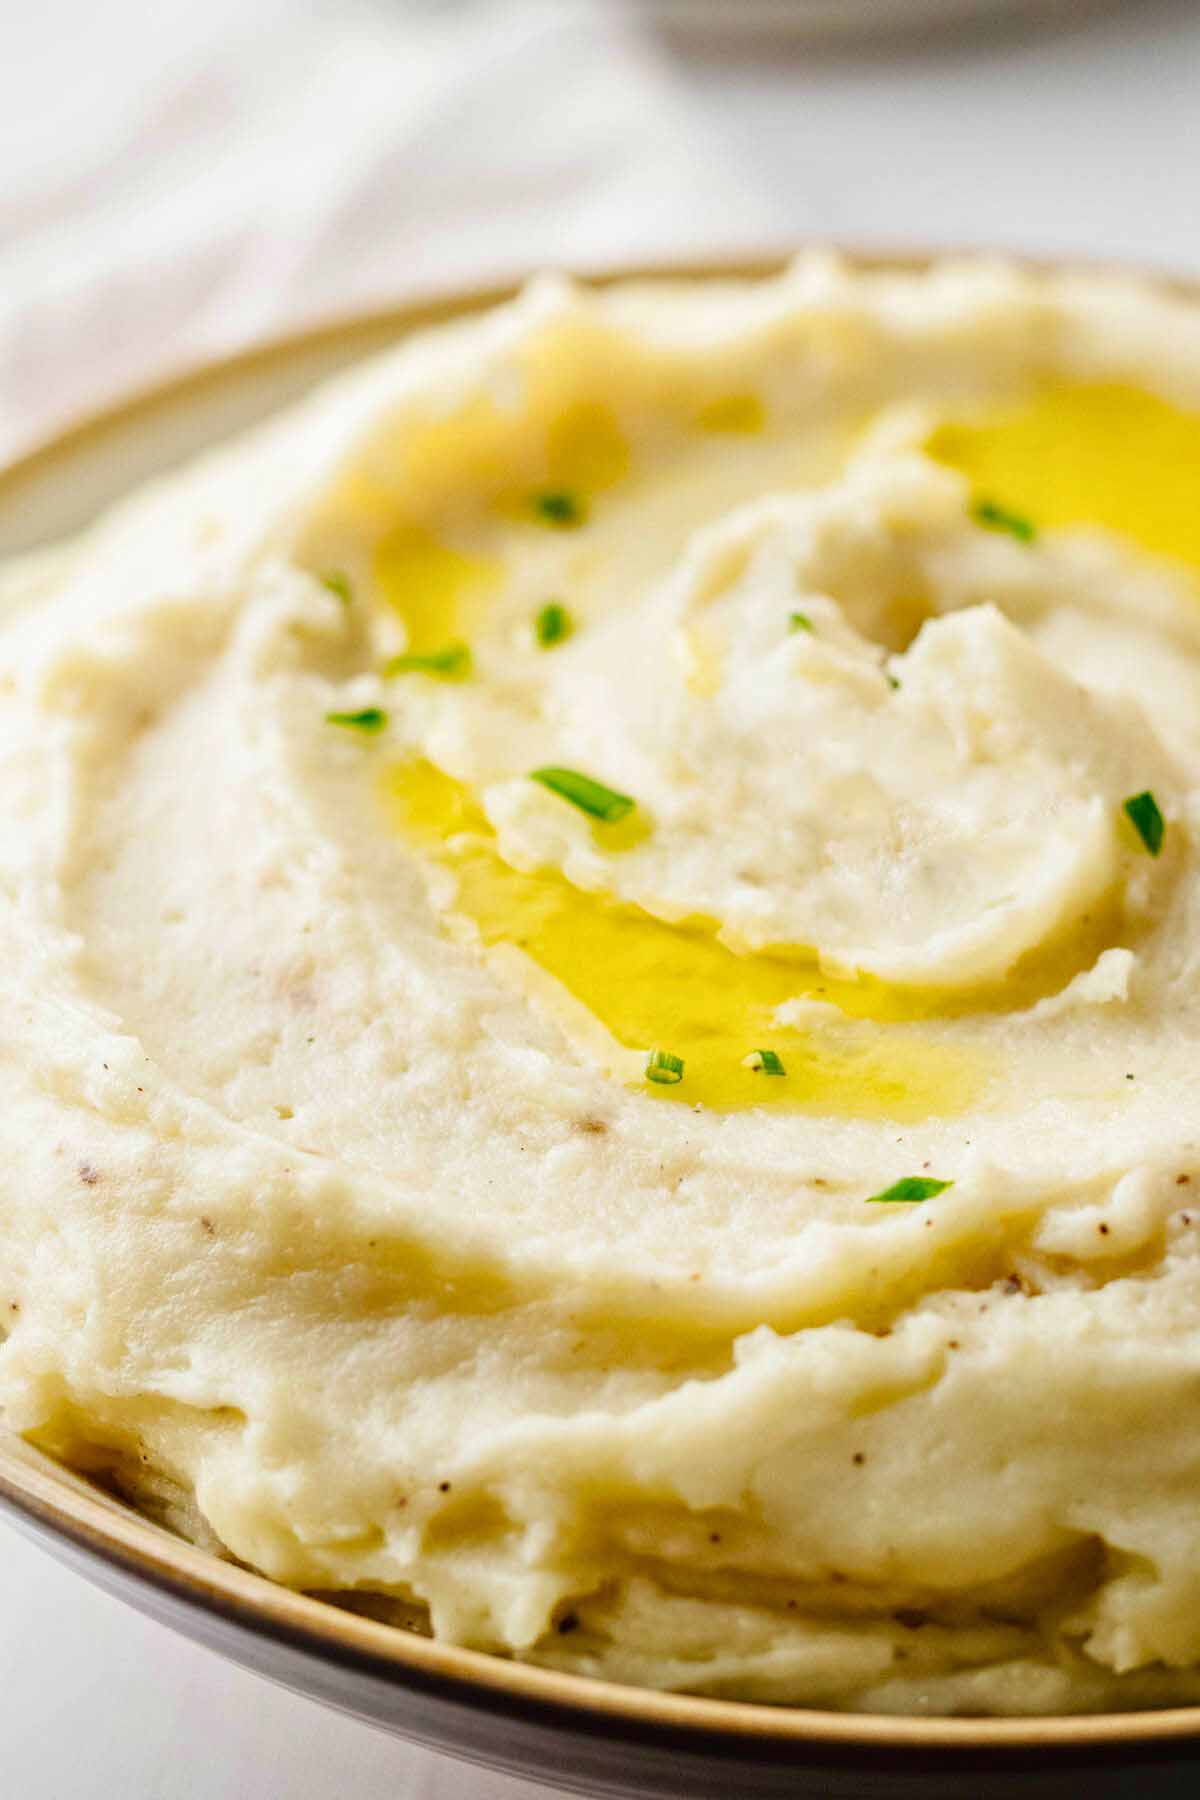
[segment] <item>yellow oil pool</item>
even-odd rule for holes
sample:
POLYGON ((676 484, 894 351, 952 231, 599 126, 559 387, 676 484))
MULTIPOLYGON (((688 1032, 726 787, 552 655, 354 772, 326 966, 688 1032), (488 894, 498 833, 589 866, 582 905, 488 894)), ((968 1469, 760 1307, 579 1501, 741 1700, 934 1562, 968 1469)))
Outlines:
MULTIPOLYGON (((486 819, 464 788, 427 763, 416 761, 388 774, 388 810, 413 847, 454 871, 458 885, 454 911, 474 924, 484 945, 514 944, 556 981, 630 1051, 661 1047, 685 1058, 684 1079, 675 1086, 646 1085, 652 1097, 726 1109, 757 1105, 906 1120, 965 1109, 983 1086, 981 1059, 932 1042, 910 1022, 923 1015, 919 1002, 874 982, 832 982, 812 964, 767 956, 740 956, 727 949, 702 925, 681 928, 576 889, 555 872, 520 873, 502 862, 486 819), (834 1003, 849 1019, 808 1030, 782 1029, 771 1022, 776 1007, 800 995, 834 1003), (785 1063, 785 1077, 770 1076, 742 1067, 742 1059, 755 1048, 773 1048, 785 1063), (877 1029, 850 1024, 855 1019, 874 1022, 877 1029)), ((623 827, 595 826, 597 833, 622 832, 623 827)))
POLYGON ((701 430, 714 433, 747 436, 756 435, 764 429, 766 418, 765 406, 759 396, 752 392, 735 392, 720 396, 706 403, 697 414, 696 423, 701 430))
POLYGON ((498 560, 453 549, 417 526, 400 526, 381 539, 374 553, 373 576, 380 595, 403 619, 407 634, 407 648, 418 655, 437 650, 454 640, 468 640, 485 615, 491 599, 503 582, 503 568, 498 560))
POLYGON ((1183 411, 1142 390, 1116 383, 1050 386, 1015 408, 1004 408, 971 420, 944 422, 930 436, 927 447, 934 457, 968 476, 976 498, 994 501, 1040 528, 1096 526, 1121 534, 1145 550, 1200 568, 1200 414, 1183 411))
MULTIPOLYGON (((478 469, 464 451, 464 478, 474 475, 494 514, 506 522, 539 531, 538 495, 567 495, 582 521, 597 496, 622 481, 629 470, 630 450, 610 408, 582 400, 556 412, 543 426, 541 449, 525 466, 516 458, 505 459, 497 434, 504 417, 475 403, 471 432, 466 429, 465 412, 454 416, 464 444, 471 446, 478 469)), ((371 572, 376 593, 405 621, 408 650, 423 654, 455 640, 468 640, 484 621, 506 582, 508 571, 498 556, 478 554, 450 544, 421 524, 406 520, 385 531, 374 544, 371 572)), ((410 435, 409 459, 437 462, 450 426, 445 420, 410 435)))

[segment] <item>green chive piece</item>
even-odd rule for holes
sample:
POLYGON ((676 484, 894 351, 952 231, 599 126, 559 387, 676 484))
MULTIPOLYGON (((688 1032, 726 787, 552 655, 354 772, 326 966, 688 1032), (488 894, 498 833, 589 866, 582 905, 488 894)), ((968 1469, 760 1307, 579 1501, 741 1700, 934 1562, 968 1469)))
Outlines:
POLYGON ((325 588, 345 605, 351 605, 353 598, 353 593, 348 576, 342 571, 333 570, 321 574, 319 578, 325 588))
POLYGON ((907 1177, 899 1180, 884 1190, 868 1198, 868 1203, 922 1202, 941 1193, 953 1185, 953 1181, 922 1177, 907 1177))
POLYGON ((536 516, 544 522, 559 528, 574 528, 583 524, 586 518, 586 506, 579 497, 567 490, 547 490, 533 495, 531 503, 536 516))
POLYGON ((612 823, 624 818, 635 808, 634 800, 579 772, 564 768, 549 766, 531 772, 531 778, 588 814, 605 822, 612 823))
POLYGON ((544 605, 536 615, 534 626, 537 642, 543 648, 549 648, 563 641, 570 636, 573 630, 573 622, 567 610, 560 602, 550 601, 544 605))
POLYGON ((655 1049, 649 1052, 645 1069, 646 1080, 663 1085, 674 1085, 682 1080, 685 1065, 683 1059, 667 1051, 655 1049))
POLYGON ((901 686, 900 680, 891 673, 886 673, 885 678, 890 688, 894 691, 899 690, 901 686))
POLYGON ((814 629, 812 622, 808 615, 801 611, 792 611, 789 615, 789 631, 794 632, 800 631, 808 633, 813 633, 814 629))
POLYGON ((437 651, 422 653, 406 652, 391 658, 384 666, 382 673, 386 678, 408 673, 422 673, 449 680, 463 679, 471 670, 471 651, 465 643, 454 642, 437 651))
POLYGON ((768 1049, 755 1049, 744 1058, 742 1066, 772 1076, 784 1076, 786 1071, 781 1059, 775 1051, 768 1049))
POLYGON ((1152 793, 1147 790, 1125 799, 1123 809, 1137 831, 1146 849, 1151 856, 1157 857, 1161 852, 1165 831, 1165 823, 1159 807, 1152 793))
POLYGON ((1007 509, 992 500, 982 499, 975 502, 971 509, 972 515, 977 522, 991 529, 1006 531, 1019 540, 1027 543, 1033 541, 1037 534, 1035 525, 1028 518, 1007 509))
POLYGON ((367 734, 376 734, 385 729, 388 723, 388 713, 377 707, 370 707, 355 711, 348 712, 330 711, 325 716, 328 723, 367 734))

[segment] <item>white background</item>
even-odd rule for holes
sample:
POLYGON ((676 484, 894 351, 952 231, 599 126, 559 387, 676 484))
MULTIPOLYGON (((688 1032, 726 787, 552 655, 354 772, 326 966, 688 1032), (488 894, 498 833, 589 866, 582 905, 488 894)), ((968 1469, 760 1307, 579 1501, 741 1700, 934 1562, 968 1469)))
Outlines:
MULTIPOLYGON (((1094 254, 1200 273, 1200 8, 1186 0, 1131 0, 1072 18, 835 49, 656 29, 633 0, 501 0, 415 5, 396 0, 5 0, 0 25, 0 459, 122 388, 291 323, 521 267, 777 246, 813 237, 1094 254)), ((545 1791, 440 1761, 276 1690, 170 1635, 59 1569, 0 1525, 0 1784, 20 1800, 376 1800, 531 1800, 545 1791)), ((905 10, 900 0, 877 0, 880 17, 905 10)))

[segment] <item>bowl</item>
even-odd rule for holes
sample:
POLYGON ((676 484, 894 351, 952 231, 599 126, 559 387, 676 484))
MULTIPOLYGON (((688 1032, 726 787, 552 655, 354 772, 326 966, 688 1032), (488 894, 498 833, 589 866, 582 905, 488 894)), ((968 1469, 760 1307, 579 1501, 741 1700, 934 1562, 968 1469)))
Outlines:
MULTIPOLYGON (((17 1526, 68 1567, 152 1617, 284 1686, 437 1750, 575 1793, 633 1800, 759 1800, 768 1796, 875 1797, 884 1800, 1065 1796, 1183 1796, 1200 1780, 1200 1707, 1115 1715, 1009 1719, 866 1716, 664 1694, 570 1676, 439 1643, 284 1587, 188 1544, 14 1436, 0 1434, 0 1501, 17 1526)), ((119 494, 288 403, 320 378, 424 325, 481 309, 507 296, 511 288, 443 297, 317 328, 189 373, 76 424, 0 473, 0 557, 71 535, 119 494)), ((780 264, 772 261, 605 272, 603 281, 653 273, 700 277, 766 274, 780 264)), ((929 258, 857 254, 854 260, 874 266, 912 266, 929 258)), ((1200 284, 1171 283, 1200 297, 1200 284)))

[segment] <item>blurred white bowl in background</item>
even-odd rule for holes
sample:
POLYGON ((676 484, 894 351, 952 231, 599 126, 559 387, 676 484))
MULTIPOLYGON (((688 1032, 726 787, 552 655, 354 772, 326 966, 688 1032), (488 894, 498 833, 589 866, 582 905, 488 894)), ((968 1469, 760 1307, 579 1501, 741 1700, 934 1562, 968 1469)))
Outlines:
POLYGON ((1047 15, 1066 17, 1092 12, 1114 0, 624 0, 627 5, 643 7, 673 25, 729 34, 750 32, 797 36, 815 40, 886 38, 910 30, 990 18, 1047 15))

